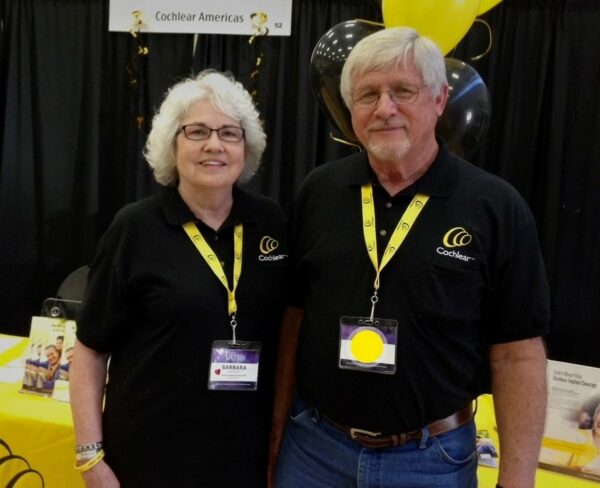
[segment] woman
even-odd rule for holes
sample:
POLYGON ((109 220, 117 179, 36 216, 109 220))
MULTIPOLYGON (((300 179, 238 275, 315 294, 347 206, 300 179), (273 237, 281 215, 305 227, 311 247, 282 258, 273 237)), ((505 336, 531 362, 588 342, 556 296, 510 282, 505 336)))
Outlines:
POLYGON ((207 71, 171 87, 154 119, 144 154, 158 182, 166 187, 160 193, 122 208, 100 243, 89 276, 84 307, 78 321, 78 339, 70 374, 71 401, 76 435, 76 461, 88 487, 143 487, 266 486, 268 438, 278 327, 283 306, 284 274, 287 264, 284 217, 281 207, 266 197, 255 196, 235 185, 248 180, 258 169, 266 138, 250 95, 240 84, 219 72, 207 71), (109 357, 104 413, 101 409, 109 357))

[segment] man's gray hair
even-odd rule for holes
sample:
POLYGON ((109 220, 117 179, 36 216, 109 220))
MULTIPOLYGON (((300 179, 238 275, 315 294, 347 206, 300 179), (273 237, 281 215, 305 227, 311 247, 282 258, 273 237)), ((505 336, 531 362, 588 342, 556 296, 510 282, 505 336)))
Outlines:
POLYGON ((353 81, 356 75, 360 76, 368 72, 381 70, 400 65, 404 66, 412 61, 417 69, 422 74, 423 83, 429 86, 435 97, 439 95, 443 86, 447 85, 447 81, 444 57, 437 45, 429 39, 420 35, 416 30, 408 27, 395 27, 383 29, 367 36, 356 44, 350 53, 342 69, 340 84, 340 89, 343 100, 349 109, 352 105, 353 81))

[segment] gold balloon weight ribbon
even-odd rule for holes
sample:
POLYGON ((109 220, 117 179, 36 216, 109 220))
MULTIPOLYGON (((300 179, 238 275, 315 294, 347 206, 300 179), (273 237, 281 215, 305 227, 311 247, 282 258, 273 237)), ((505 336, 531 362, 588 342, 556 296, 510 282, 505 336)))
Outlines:
POLYGON ((130 33, 136 41, 137 45, 137 54, 141 56, 145 56, 149 54, 149 48, 142 43, 142 40, 140 35, 143 27, 146 25, 143 21, 142 16, 142 12, 138 10, 134 10, 132 13, 134 19, 130 31, 130 33))
POLYGON ((135 41, 136 45, 136 53, 131 60, 130 64, 126 68, 129 79, 129 85, 131 90, 132 96, 133 111, 135 112, 135 123, 138 130, 144 129, 145 116, 140 111, 139 97, 144 95, 139 91, 143 88, 143 84, 140 80, 144 66, 144 60, 148 55, 150 51, 147 45, 144 44, 142 37, 142 30, 146 25, 143 20, 143 13, 139 10, 132 11, 133 20, 129 32, 135 41))
MULTIPOLYGON (((254 32, 248 40, 249 45, 252 46, 257 38, 266 36, 269 34, 269 30, 266 24, 268 20, 268 16, 267 13, 259 11, 260 12, 255 12, 250 15, 250 19, 252 24, 252 28, 254 32)), ((255 65, 250 75, 254 87, 251 91, 251 95, 257 104, 257 99, 258 91, 256 87, 257 83, 257 80, 264 56, 263 52, 259 52, 256 57, 255 65)))

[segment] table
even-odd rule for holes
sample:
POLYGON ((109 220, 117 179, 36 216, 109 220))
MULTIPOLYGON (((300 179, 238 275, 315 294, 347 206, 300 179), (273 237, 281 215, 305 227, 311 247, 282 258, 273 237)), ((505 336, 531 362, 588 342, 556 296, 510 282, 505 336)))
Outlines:
MULTIPOLYGON (((16 476, 20 477, 16 487, 29 488, 39 487, 54 488, 85 488, 80 474, 73 469, 74 456, 73 451, 75 443, 69 404, 49 398, 20 392, 21 382, 15 383, 0 383, 0 458, 12 456, 0 465, 0 486, 4 487, 16 476)), ((7 365, 22 357, 29 340, 22 338, 10 347, 0 351, 0 365, 7 365)), ((0 341, 9 342, 11 337, 0 334, 0 341)))
MULTIPOLYGON (((73 469, 73 448, 75 443, 69 404, 49 398, 29 394, 19 393, 20 383, 0 383, 0 438, 10 449, 15 456, 22 456, 34 471, 25 473, 17 486, 21 488, 41 487, 40 476, 44 478, 45 488, 84 488, 84 484, 79 473, 73 469)), ((600 488, 599 483, 541 469, 537 470, 536 488, 600 488)), ((477 428, 487 430, 493 443, 498 446, 492 395, 482 395, 478 400, 478 407, 476 417, 477 428)), ((0 366, 14 362, 23 356, 28 343, 28 338, 17 338, 0 334, 0 345, 3 341, 9 341, 9 347, 0 350, 0 366)), ((4 487, 13 476, 26 471, 27 465, 23 460, 15 458, 0 465, 0 487, 4 487)), ((496 484, 498 469, 480 466, 478 470, 479 488, 494 488, 496 484)), ((9 454, 0 441, 0 458, 9 454)))

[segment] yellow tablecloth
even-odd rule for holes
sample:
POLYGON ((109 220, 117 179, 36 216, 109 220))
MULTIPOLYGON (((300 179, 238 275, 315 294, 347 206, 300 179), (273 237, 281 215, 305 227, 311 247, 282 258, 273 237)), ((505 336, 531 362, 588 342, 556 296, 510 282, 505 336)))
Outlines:
MULTIPOLYGON (((85 488, 81 476, 73 468, 73 458, 74 436, 69 404, 49 398, 41 397, 30 394, 19 393, 21 383, 0 383, 0 460, 4 457, 12 454, 12 458, 0 464, 0 488, 4 488, 14 476, 22 475, 14 488, 37 488, 42 486, 40 478, 43 477, 46 488, 85 488)), ((598 483, 538 468, 536 488, 599 488, 598 483)), ((476 416, 477 429, 486 429, 497 447, 498 443, 492 396, 483 394, 478 400, 478 408, 476 416)), ((28 342, 26 338, 16 341, 10 338, 13 343, 8 349, 0 350, 0 367, 22 357, 28 342)), ((498 469, 480 466, 478 470, 479 488, 494 488, 497 481, 498 469)), ((10 337, 0 334, 0 338, 10 337)))
MULTIPOLYGON (((16 479, 15 488, 83 488, 84 484, 80 474, 73 469, 73 460, 74 436, 69 405, 50 398, 19 392, 21 383, 0 383, 0 458, 6 459, 0 465, 0 487, 4 488, 12 480, 16 479)), ((21 357, 27 345, 28 340, 24 338, 12 347, 0 352, 0 365, 5 365, 21 357)))

